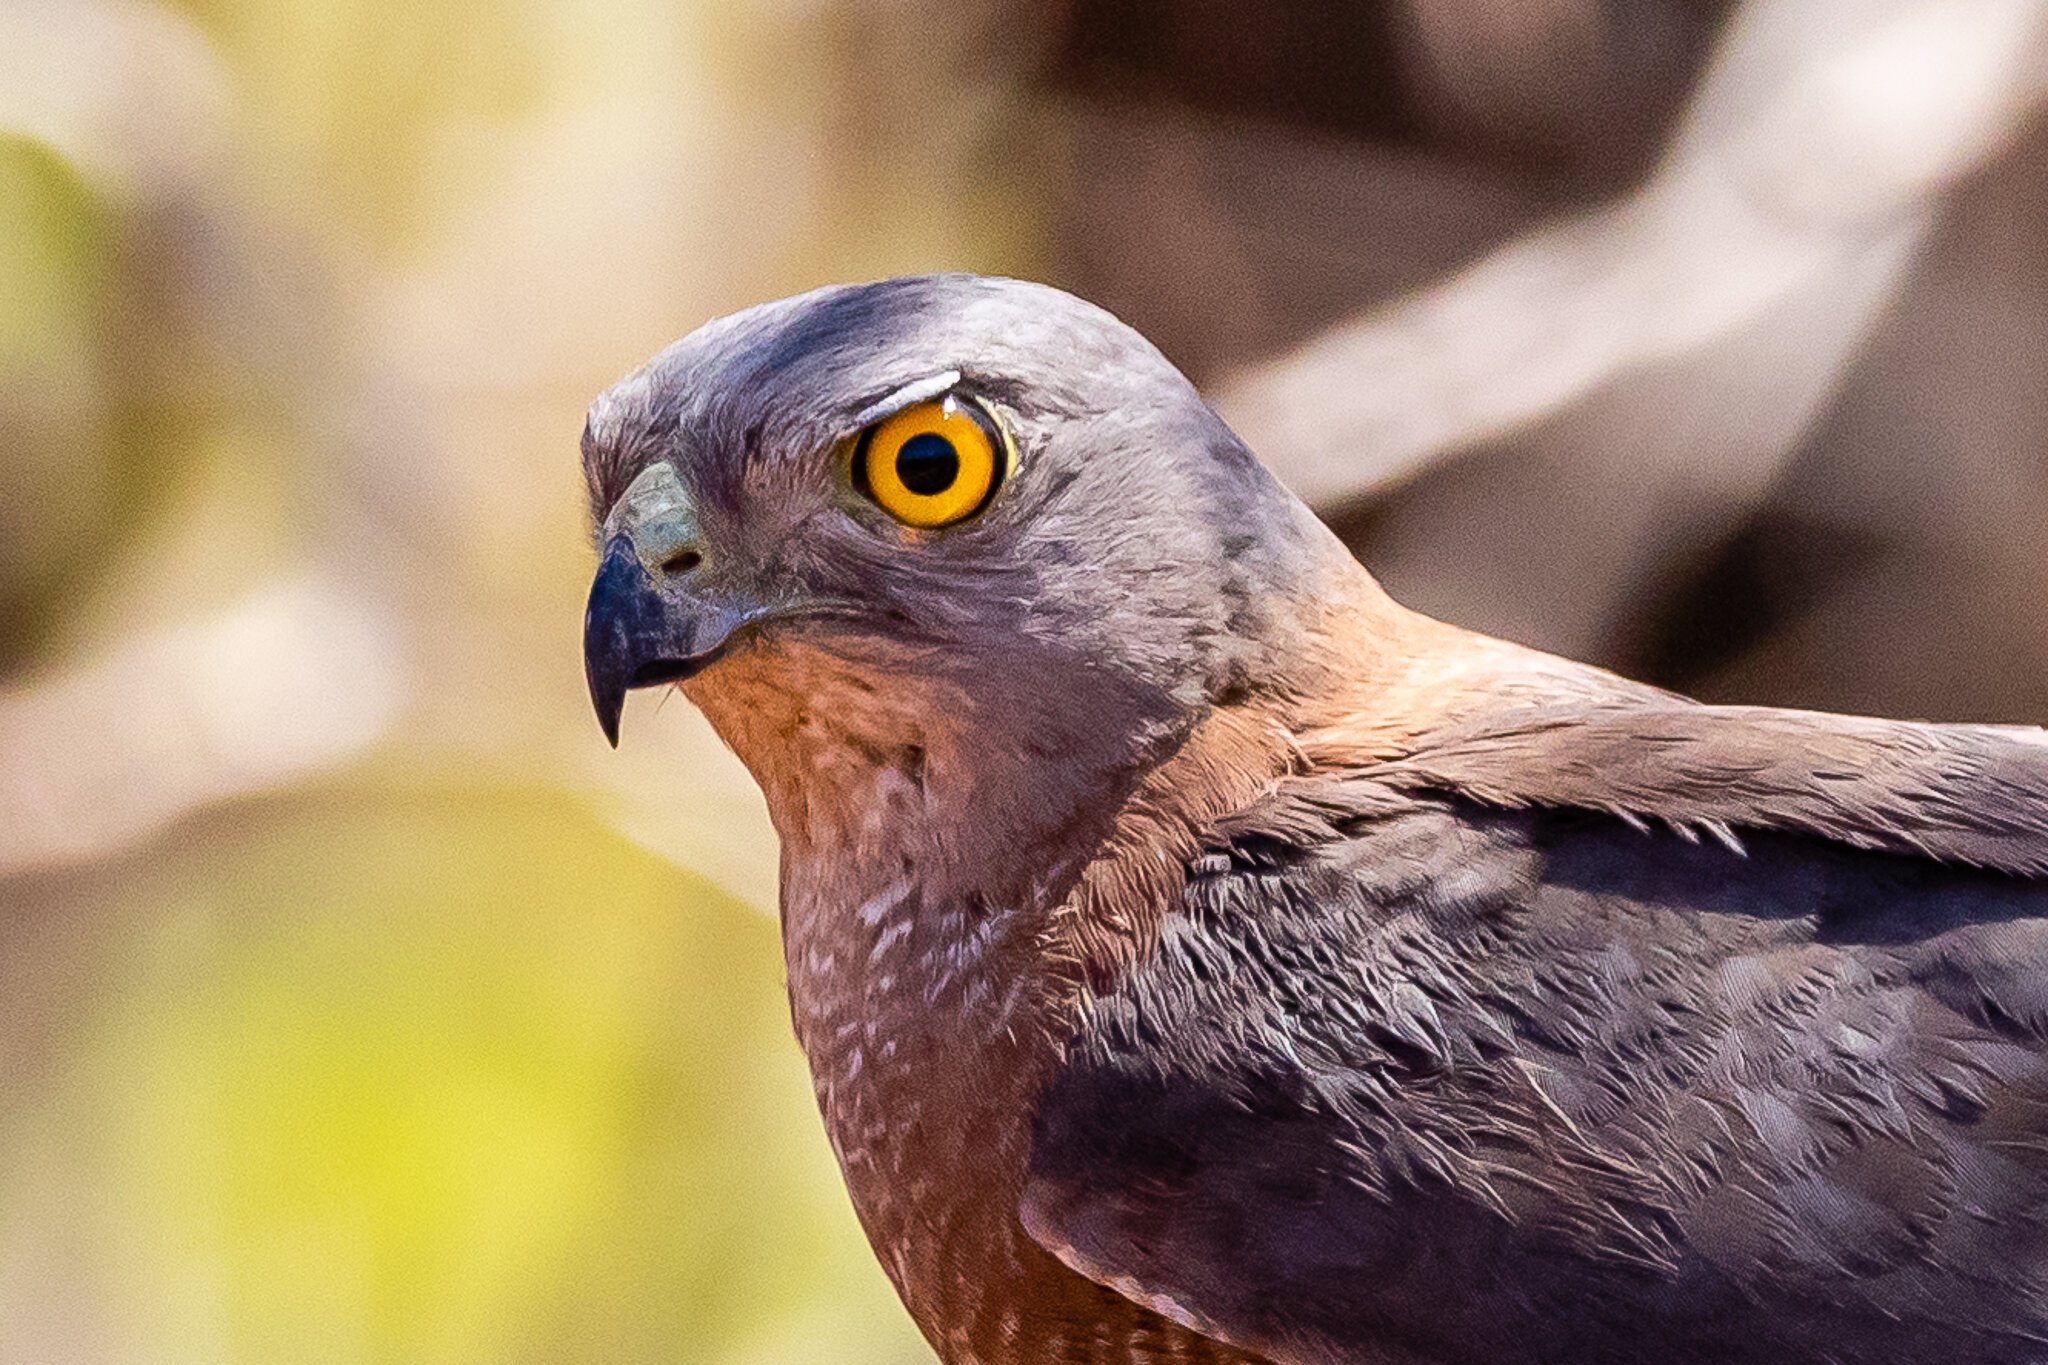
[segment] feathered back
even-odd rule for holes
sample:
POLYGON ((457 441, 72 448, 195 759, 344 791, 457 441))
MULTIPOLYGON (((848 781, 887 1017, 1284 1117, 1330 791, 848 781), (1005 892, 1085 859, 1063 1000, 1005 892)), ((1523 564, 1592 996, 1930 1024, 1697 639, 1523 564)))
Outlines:
POLYGON ((2048 732, 2022 727, 1940 726, 1758 707, 1711 707, 1675 703, 1538 711, 1482 721, 1428 739, 1412 754, 1368 768, 1361 774, 1404 790, 1449 789, 1496 807, 1579 807, 1611 813, 1632 823, 1663 822, 1683 834, 1705 832, 1730 842, 1742 828, 1809 834, 1863 849, 1916 855, 2023 876, 2048 874, 2048 732))

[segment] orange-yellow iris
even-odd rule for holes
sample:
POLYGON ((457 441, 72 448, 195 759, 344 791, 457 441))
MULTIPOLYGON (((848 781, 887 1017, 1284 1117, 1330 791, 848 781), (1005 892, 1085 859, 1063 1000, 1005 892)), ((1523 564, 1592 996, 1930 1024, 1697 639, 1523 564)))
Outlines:
POLYGON ((928 529, 946 526, 972 515, 987 504, 1003 472, 1005 452, 993 420, 969 399, 951 395, 916 404, 876 424, 862 434, 854 456, 856 485, 892 516, 911 526, 928 529))

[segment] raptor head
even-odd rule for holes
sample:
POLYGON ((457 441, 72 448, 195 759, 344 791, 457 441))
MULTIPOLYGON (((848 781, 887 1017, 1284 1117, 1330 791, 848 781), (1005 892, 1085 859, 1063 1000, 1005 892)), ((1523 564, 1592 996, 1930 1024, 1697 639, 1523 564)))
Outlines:
POLYGON ((1048 286, 964 275, 934 275, 823 289, 716 319, 673 345, 594 403, 583 442, 600 558, 586 619, 586 671, 599 721, 614 744, 627 691, 678 682, 761 779, 786 840, 841 767, 891 768, 965 806, 993 836, 1056 824, 1219 705, 1282 686, 1327 603, 1352 591, 1363 574, 1313 516, 1273 480, 1158 350, 1103 310, 1048 286))

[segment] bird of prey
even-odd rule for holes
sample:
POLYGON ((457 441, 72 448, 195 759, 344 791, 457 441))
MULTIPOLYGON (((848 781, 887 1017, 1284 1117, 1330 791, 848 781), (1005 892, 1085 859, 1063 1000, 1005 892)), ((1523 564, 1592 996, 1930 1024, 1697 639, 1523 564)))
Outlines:
POLYGON ((878 1257, 932 1347, 951 1365, 1149 1361, 1356 1365, 2048 1362, 2048 751, 2040 732, 1708 705, 1422 617, 1395 604, 1146 341, 1099 308, 1039 284, 946 274, 824 289, 709 322, 596 400, 582 448, 602 553, 586 616, 586 670, 599 719, 613 742, 628 689, 677 683, 759 780, 781 842, 782 922, 793 1021, 849 1192, 878 1257))

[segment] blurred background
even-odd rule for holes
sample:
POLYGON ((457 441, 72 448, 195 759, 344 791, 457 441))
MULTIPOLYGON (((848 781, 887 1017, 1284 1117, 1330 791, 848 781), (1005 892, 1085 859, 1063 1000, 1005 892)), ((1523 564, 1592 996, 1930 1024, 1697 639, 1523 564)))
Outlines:
POLYGON ((592 566, 575 447, 589 397, 670 340, 719 312, 831 280, 956 267, 1050 278, 1145 329, 1411 606, 1709 697, 1949 719, 2048 722, 2048 139, 2034 113, 2048 83, 2039 0, 1063 0, 407 0, 0 0, 0 1362, 928 1361, 854 1227, 788 1035, 773 921, 774 845, 752 785, 685 704, 637 693, 616 755, 591 721, 580 677, 580 607, 592 566))

